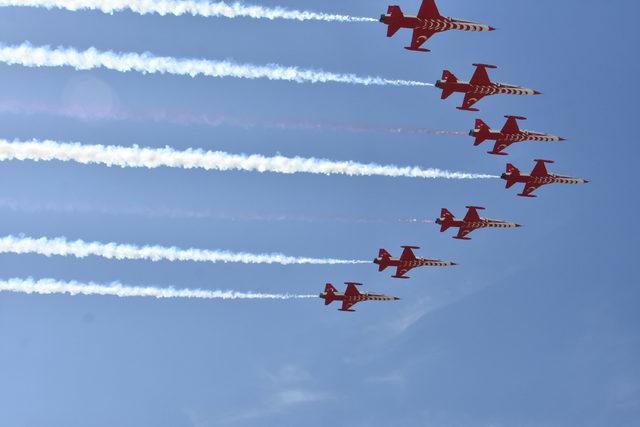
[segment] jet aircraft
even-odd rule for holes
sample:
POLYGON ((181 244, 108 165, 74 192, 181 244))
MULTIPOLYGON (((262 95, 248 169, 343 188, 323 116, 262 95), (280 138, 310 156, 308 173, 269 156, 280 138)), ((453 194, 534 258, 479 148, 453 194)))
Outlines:
POLYGON ((409 271, 414 268, 422 266, 452 266, 457 264, 453 262, 422 258, 418 258, 413 254, 413 249, 420 249, 416 246, 400 246, 404 249, 399 259, 393 259, 389 253, 384 249, 380 249, 378 257, 373 260, 374 263, 379 265, 378 271, 382 271, 389 267, 396 267, 396 273, 390 277, 396 278, 407 279, 410 277, 404 275, 409 271))
POLYGON ((503 127, 500 131, 493 130, 485 123, 481 119, 476 119, 475 124, 475 128, 470 131, 469 135, 475 137, 474 147, 487 140, 494 140, 496 141, 492 150, 486 153, 497 155, 508 155, 503 150, 512 144, 524 141, 546 141, 550 142, 563 141, 566 139, 553 135, 525 130, 521 130, 518 125, 517 120, 526 120, 525 117, 506 115, 507 120, 503 127))
POLYGON ((429 52, 429 49, 419 47, 436 33, 451 30, 474 31, 478 32, 483 31, 494 31, 493 27, 473 22, 441 16, 439 12, 434 0, 423 0, 417 16, 405 16, 398 5, 388 6, 387 14, 381 15, 380 21, 388 26, 387 31, 387 37, 391 37, 401 28, 406 28, 413 29, 411 44, 404 48, 412 51, 429 52))
POLYGON ((453 237, 454 239, 467 240, 472 240, 466 235, 479 228, 513 228, 520 227, 522 225, 498 220, 482 218, 478 215, 478 210, 484 210, 484 207, 472 206, 465 206, 469 210, 463 219, 455 218, 453 214, 445 208, 441 209, 440 217, 435 220, 435 223, 441 225, 440 232, 444 232, 451 227, 459 227, 457 235, 453 237))
POLYGON ((350 308, 359 302, 371 300, 384 301, 398 300, 401 298, 386 295, 365 293, 360 293, 356 287, 362 284, 353 282, 344 282, 347 286, 344 294, 340 294, 332 284, 328 283, 326 284, 324 292, 318 295, 320 298, 324 299, 325 305, 327 305, 334 301, 342 301, 342 305, 339 311, 349 311, 351 312, 356 311, 350 308))
POLYGON ((477 68, 469 82, 458 80, 457 77, 447 70, 443 70, 442 78, 435 83, 436 87, 442 89, 441 99, 445 99, 455 92, 465 93, 464 99, 462 105, 455 108, 468 111, 480 111, 476 108, 470 108, 477 102, 485 96, 500 94, 525 95, 536 95, 542 93, 538 91, 509 84, 491 82, 487 72, 487 68, 493 69, 498 67, 493 65, 483 64, 472 64, 477 68))
POLYGON ((546 168, 545 163, 554 163, 550 160, 535 159, 536 164, 530 175, 522 175, 519 170, 510 163, 506 165, 506 173, 501 174, 501 178, 506 181, 506 188, 509 188, 516 183, 524 183, 523 191, 517 196, 528 197, 535 197, 537 196, 530 194, 540 186, 553 183, 570 184, 582 184, 590 182, 584 179, 548 173, 546 168))

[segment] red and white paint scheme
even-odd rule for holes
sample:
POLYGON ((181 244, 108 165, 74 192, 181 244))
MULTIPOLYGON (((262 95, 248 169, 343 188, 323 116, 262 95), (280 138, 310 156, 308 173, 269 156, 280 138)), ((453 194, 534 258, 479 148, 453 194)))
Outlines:
POLYGON ((465 206, 469 210, 463 219, 455 218, 453 214, 445 208, 441 209, 440 217, 435 220, 435 223, 441 225, 440 232, 444 232, 451 227, 459 227, 457 235, 453 237, 454 239, 467 240, 472 240, 466 236, 471 232, 480 228, 514 228, 521 227, 521 224, 510 223, 505 221, 482 218, 478 215, 478 210, 484 210, 484 207, 472 206, 465 206))
POLYGON ((590 182, 584 179, 548 173, 546 168, 545 163, 554 163, 550 160, 535 159, 536 164, 530 175, 522 175, 519 170, 511 164, 506 164, 506 172, 501 175, 502 179, 506 180, 506 188, 509 188, 516 183, 524 183, 523 191, 517 196, 528 197, 537 197, 531 194, 534 190, 543 185, 555 183, 566 184, 582 184, 590 182))
POLYGON ((497 83, 491 82, 487 73, 487 68, 494 69, 498 67, 487 64, 472 64, 477 68, 469 82, 458 80, 457 77, 447 70, 443 71, 442 78, 435 83, 436 87, 442 89, 441 99, 445 99, 455 92, 465 93, 463 104, 457 108, 461 110, 472 111, 479 111, 477 108, 470 108, 481 99, 486 96, 500 94, 523 95, 536 95, 542 93, 535 90, 504 83, 497 83))
POLYGON ((477 32, 486 31, 493 31, 495 28, 485 25, 469 21, 440 16, 440 14, 434 0, 423 0, 417 16, 405 16, 398 5, 388 6, 387 14, 380 17, 380 21, 388 26, 387 33, 387 37, 391 37, 401 28, 406 28, 413 29, 411 44, 404 48, 412 51, 429 52, 429 49, 419 47, 436 33, 450 30, 473 31, 477 32))
POLYGON ((526 120, 525 117, 506 115, 507 120, 502 129, 498 131, 492 129, 480 119, 476 119, 475 124, 475 128, 470 131, 469 135, 475 137, 474 146, 476 146, 487 140, 492 140, 496 141, 492 150, 486 153, 497 155, 508 155, 503 150, 512 144, 524 141, 538 141, 553 142, 564 141, 564 138, 553 135, 520 129, 516 120, 526 120))
POLYGON ((345 292, 342 294, 338 293, 335 287, 330 283, 326 284, 324 292, 318 295, 320 298, 324 299, 325 305, 329 305, 334 301, 342 301, 342 305, 339 311, 356 311, 350 308, 359 302, 372 300, 377 301, 388 301, 399 300, 400 298, 392 296, 382 295, 380 294, 360 293, 356 287, 362 284, 358 283, 352 282, 344 282, 347 286, 345 292))
POLYGON ((424 266, 437 266, 441 267, 458 265, 456 263, 448 261, 437 260, 422 258, 418 258, 413 254, 413 249, 420 249, 420 247, 414 246, 400 246, 404 249, 399 259, 392 258, 389 252, 384 249, 380 249, 378 257, 372 261, 379 266, 378 271, 382 271, 389 267, 396 267, 396 273, 390 277, 403 279, 407 279, 410 277, 404 275, 413 268, 424 266))

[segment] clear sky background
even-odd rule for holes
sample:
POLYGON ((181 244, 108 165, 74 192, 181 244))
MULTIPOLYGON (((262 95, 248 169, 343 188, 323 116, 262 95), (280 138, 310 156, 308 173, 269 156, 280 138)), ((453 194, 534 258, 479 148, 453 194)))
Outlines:
MULTIPOLYGON (((414 269, 411 280, 397 281, 369 266, 294 266, 117 261, 2 254, 0 260, 1 278, 26 277, 244 291, 319 293, 326 282, 361 281, 364 290, 401 296, 397 303, 359 303, 356 313, 343 313, 317 299, 294 301, 198 301, 0 294, 0 419, 6 426, 327 426, 635 426, 640 418, 640 295, 637 264, 638 63, 637 1, 439 1, 440 13, 496 26, 493 33, 447 32, 428 41, 429 55, 405 51, 411 32, 402 30, 389 40, 381 23, 336 23, 149 16, 0 8, 0 40, 5 44, 33 43, 193 57, 288 65, 433 82, 445 68, 468 80, 474 62, 497 64, 491 78, 543 91, 538 97, 489 97, 479 103, 480 113, 459 112, 460 94, 441 102, 439 91, 428 87, 374 87, 186 77, 0 65, 0 103, 40 104, 106 111, 186 110, 264 119, 428 128, 468 132, 477 116, 499 129, 505 113, 528 116, 522 127, 568 137, 564 144, 525 143, 511 147, 509 157, 489 156, 467 136, 171 124, 161 122, 80 120, 49 115, 0 113, 0 138, 43 138, 90 143, 220 149, 235 153, 284 154, 500 174, 508 160, 528 173, 535 157, 557 161, 548 170, 592 180, 587 186, 543 186, 537 199, 519 198, 499 180, 467 181, 190 171, 174 169, 136 170, 59 163, 7 162, 0 164, 0 234, 168 245, 320 257, 372 259, 382 246, 397 256, 403 243, 421 246, 418 255, 456 261, 459 267, 414 269), (486 206, 485 216, 525 224, 518 230, 484 230, 473 233, 471 241, 456 241, 433 224, 402 222, 407 219, 435 219, 443 206, 462 216, 468 204, 486 206)), ((262 0, 260 4, 375 17, 386 11, 387 2, 379 0, 320 1, 262 0)), ((416 14, 419 1, 403 1, 404 13, 416 14)))

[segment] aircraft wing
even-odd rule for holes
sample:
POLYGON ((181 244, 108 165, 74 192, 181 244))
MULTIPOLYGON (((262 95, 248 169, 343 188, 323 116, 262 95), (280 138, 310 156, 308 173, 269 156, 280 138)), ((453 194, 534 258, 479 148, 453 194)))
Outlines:
POLYGON ((436 32, 419 28, 414 28, 410 48, 411 50, 417 50, 425 42, 436 32))
POLYGON ((532 197, 537 197, 535 196, 531 196, 529 195, 543 184, 526 183, 524 187, 522 193, 520 193, 521 196, 532 197))
POLYGON ((468 207, 468 211, 463 220, 466 222, 479 222, 480 220, 476 207, 468 207))
POLYGON ((491 84, 488 74, 486 70, 487 65, 476 65, 476 69, 470 81, 470 84, 475 85, 482 85, 486 86, 491 84))
POLYGON ((405 274, 414 268, 415 267, 399 267, 401 266, 397 267, 395 275, 392 277, 399 278, 408 278, 403 276, 405 275, 405 274))
POLYGON ((340 309, 342 311, 355 311, 350 308, 358 302, 356 301, 350 301, 344 300, 340 309))
POLYGON ((347 283, 347 287, 344 294, 347 297, 357 296, 361 295, 359 291, 357 290, 356 285, 355 283, 347 283))
POLYGON ((423 0, 420 8, 418 12, 417 17, 422 19, 429 18, 440 18, 441 16, 435 3, 435 0, 423 0))
POLYGON ((509 116, 506 122, 501 131, 503 133, 512 134, 521 132, 520 131, 519 126, 518 126, 516 118, 513 116, 509 116))
POLYGON ((495 142, 492 152, 495 154, 496 153, 507 154, 501 152, 511 144, 505 140, 500 140, 500 139, 495 142))
POLYGON ((538 177, 543 176, 547 176, 548 174, 545 164, 545 161, 537 160, 536 159, 536 163, 531 173, 531 176, 535 176, 538 177))
POLYGON ((481 94, 467 93, 466 92, 463 102, 462 106, 459 108, 464 109, 468 109, 485 96, 481 94))
POLYGON ((465 239, 466 235, 470 233, 470 232, 474 230, 470 228, 460 227, 458 232, 455 238, 460 239, 465 239))
POLYGON ((412 261, 416 259, 416 258, 413 252, 412 247, 404 247, 404 249, 401 255, 400 260, 401 261, 412 261))

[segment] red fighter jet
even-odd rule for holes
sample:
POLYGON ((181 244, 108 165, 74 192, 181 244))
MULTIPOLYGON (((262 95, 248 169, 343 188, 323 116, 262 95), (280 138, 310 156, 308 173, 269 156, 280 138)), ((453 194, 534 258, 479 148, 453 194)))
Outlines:
POLYGON ((325 291, 318 296, 325 300, 325 305, 329 305, 334 301, 342 301, 342 305, 339 311, 348 311, 352 312, 356 310, 349 309, 358 302, 370 300, 383 301, 399 300, 401 298, 378 294, 360 293, 356 287, 362 284, 358 283, 352 282, 344 282, 347 286, 344 294, 340 294, 332 284, 327 283, 325 287, 325 291))
POLYGON ((389 267, 396 267, 396 273, 392 276, 393 278, 408 279, 409 277, 404 275, 409 271, 414 268, 422 266, 453 266, 458 264, 453 262, 421 258, 417 258, 414 254, 412 249, 420 249, 416 246, 400 246, 404 249, 400 259, 393 259, 389 253, 384 249, 380 249, 378 257, 372 261, 379 266, 378 271, 382 271, 389 267))
POLYGON ((490 81, 486 69, 489 68, 497 68, 496 66, 485 64, 472 64, 477 68, 469 82, 459 80, 449 70, 443 70, 442 79, 437 81, 435 87, 442 89, 441 99, 445 99, 455 92, 465 93, 463 104, 457 108, 461 110, 472 111, 479 111, 478 109, 470 107, 486 96, 500 94, 525 95, 536 95, 542 93, 538 91, 504 83, 494 83, 490 81))
POLYGON ((474 31, 478 32, 483 31, 494 31, 493 27, 473 22, 446 17, 440 15, 434 0, 423 0, 417 16, 405 16, 398 5, 388 6, 388 10, 386 15, 381 15, 380 21, 388 26, 387 33, 387 37, 391 37, 401 28, 406 28, 413 29, 412 44, 404 49, 414 51, 429 52, 429 49, 419 47, 432 36, 436 33, 451 30, 474 31))
POLYGON ((494 140, 496 141, 492 150, 486 153, 497 155, 508 155, 503 150, 512 144, 524 141, 545 141, 549 142, 564 141, 565 139, 557 136, 526 130, 522 130, 518 127, 517 120, 526 120, 526 117, 514 116, 504 116, 508 119, 500 131, 493 130, 480 119, 476 119, 475 124, 475 128, 470 131, 469 135, 475 137, 474 147, 487 140, 494 140))
POLYGON ((455 218, 453 214, 445 208, 441 209, 441 216, 435 220, 435 223, 441 225, 440 232, 444 232, 451 227, 459 227, 457 235, 453 237, 454 239, 467 240, 472 240, 466 236, 471 232, 480 228, 512 228, 521 227, 520 224, 511 223, 503 221, 483 218, 479 217, 477 210, 483 210, 486 208, 474 206, 465 206, 469 210, 463 219, 455 218))
POLYGON ((516 183, 524 183, 523 192, 518 194, 518 196, 527 197, 538 197, 530 194, 539 187, 543 185, 555 183, 568 184, 582 184, 590 182, 584 179, 552 174, 548 174, 545 163, 553 163, 553 161, 536 159, 536 163, 530 175, 522 175, 519 170, 511 164, 506 164, 506 172, 501 175, 502 179, 506 180, 506 188, 509 188, 516 183))

